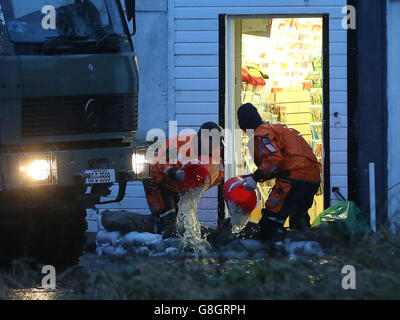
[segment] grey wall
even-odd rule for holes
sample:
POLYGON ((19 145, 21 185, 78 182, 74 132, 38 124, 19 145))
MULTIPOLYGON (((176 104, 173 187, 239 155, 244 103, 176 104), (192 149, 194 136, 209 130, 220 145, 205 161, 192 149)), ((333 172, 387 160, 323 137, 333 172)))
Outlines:
POLYGON ((137 29, 136 34, 133 38, 136 53, 138 58, 140 79, 139 108, 139 127, 136 142, 138 144, 144 142, 148 130, 155 128, 160 128, 166 131, 168 127, 168 29, 167 0, 136 0, 136 9, 137 29))

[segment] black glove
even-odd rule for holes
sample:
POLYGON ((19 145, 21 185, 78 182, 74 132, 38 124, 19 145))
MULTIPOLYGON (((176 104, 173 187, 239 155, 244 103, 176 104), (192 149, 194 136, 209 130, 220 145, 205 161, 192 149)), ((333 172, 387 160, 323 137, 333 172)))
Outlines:
POLYGON ((183 169, 177 169, 172 167, 168 169, 167 174, 170 179, 175 180, 182 182, 184 179, 184 173, 183 169))

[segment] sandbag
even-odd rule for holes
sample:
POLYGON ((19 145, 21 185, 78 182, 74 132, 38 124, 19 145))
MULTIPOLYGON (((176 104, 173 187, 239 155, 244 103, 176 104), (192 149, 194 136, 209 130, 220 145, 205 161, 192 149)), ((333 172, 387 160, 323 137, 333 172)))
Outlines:
POLYGON ((286 243, 285 248, 285 249, 287 253, 290 257, 296 258, 304 256, 313 256, 320 257, 324 256, 324 252, 318 242, 314 241, 297 241, 295 242, 290 242, 286 243))
POLYGON ((110 232, 104 231, 100 231, 97 233, 96 240, 96 244, 99 245, 105 245, 107 244, 115 246, 119 244, 119 240, 121 236, 121 233, 118 231, 110 232))
POLYGON ((134 246, 140 247, 141 246, 154 247, 158 244, 156 243, 161 243, 160 247, 163 243, 162 235, 158 234, 151 233, 145 232, 142 233, 134 231, 126 234, 121 237, 119 241, 124 248, 126 248, 134 246))
POLYGON ((106 210, 102 212, 102 216, 101 221, 106 231, 110 232, 114 231, 118 231, 124 234, 134 231, 143 232, 154 232, 154 226, 153 219, 151 215, 145 215, 132 212, 124 210, 114 211, 106 210))
POLYGON ((102 255, 109 256, 122 256, 128 253, 127 252, 124 248, 123 248, 120 246, 115 246, 101 245, 96 248, 96 252, 98 256, 104 256, 102 255))
POLYGON ((370 232, 371 228, 366 218, 359 209, 354 202, 350 201, 342 201, 333 206, 330 207, 321 213, 314 221, 311 227, 325 230, 333 235, 342 234, 350 235, 354 234, 370 232))
POLYGON ((98 214, 97 219, 97 227, 98 231, 106 231, 106 230, 103 225, 101 219, 102 221, 102 214, 98 214))

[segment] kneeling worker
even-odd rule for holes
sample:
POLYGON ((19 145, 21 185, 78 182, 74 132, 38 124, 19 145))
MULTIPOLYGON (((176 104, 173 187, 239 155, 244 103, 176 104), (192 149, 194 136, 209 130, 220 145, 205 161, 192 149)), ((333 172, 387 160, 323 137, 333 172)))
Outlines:
POLYGON ((223 139, 221 136, 222 128, 214 122, 206 122, 200 128, 197 134, 177 136, 169 140, 158 150, 156 160, 151 166, 152 178, 143 181, 147 201, 153 217, 156 228, 155 232, 164 234, 164 237, 172 236, 176 235, 177 219, 179 197, 179 193, 186 192, 191 184, 196 184, 197 181, 187 181, 199 176, 195 173, 193 177, 185 176, 184 163, 198 160, 201 165, 201 170, 209 176, 209 182, 206 186, 203 192, 223 182, 224 172, 223 164, 221 160, 221 150, 223 146, 223 139), (212 141, 213 129, 217 137, 218 141, 212 141))
MULTIPOLYGON (((254 161, 258 168, 253 174, 245 177, 244 188, 248 190, 255 190, 257 183, 272 179, 277 179, 262 211, 262 217, 256 229, 256 239, 277 241, 283 238, 285 233, 284 223, 289 216, 289 229, 310 229, 310 219, 308 212, 313 203, 314 196, 319 190, 321 178, 320 176, 321 166, 311 148, 298 131, 288 128, 285 124, 264 122, 257 110, 252 104, 248 103, 241 106, 237 112, 239 127, 249 135, 249 149, 254 151, 254 161)), ((242 235, 246 238, 246 232, 254 228, 250 222, 243 231, 242 235)))

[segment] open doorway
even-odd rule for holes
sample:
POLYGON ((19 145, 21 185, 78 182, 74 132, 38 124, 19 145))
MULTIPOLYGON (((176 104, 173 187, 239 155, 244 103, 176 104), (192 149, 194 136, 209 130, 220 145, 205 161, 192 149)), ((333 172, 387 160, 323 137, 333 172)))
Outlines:
MULTIPOLYGON (((310 145, 323 168, 321 173, 322 183, 309 214, 312 222, 324 208, 324 185, 329 177, 324 177, 324 172, 329 172, 326 154, 329 128, 325 116, 329 116, 326 92, 327 86, 326 59, 324 51, 324 17, 293 17, 247 16, 245 17, 229 17, 226 26, 226 81, 225 126, 230 129, 238 129, 236 112, 241 104, 250 102, 257 108, 264 121, 283 123, 299 132, 310 145)), ((230 152, 224 156, 233 159, 233 165, 227 167, 226 178, 254 172, 256 167, 247 148, 248 137, 244 134, 233 137, 230 152), (235 159, 235 155, 240 154, 240 159, 235 159)), ((260 186, 262 204, 264 204, 275 181, 267 181, 260 186)), ((251 221, 258 221, 262 215, 260 206, 251 215, 251 221)))

